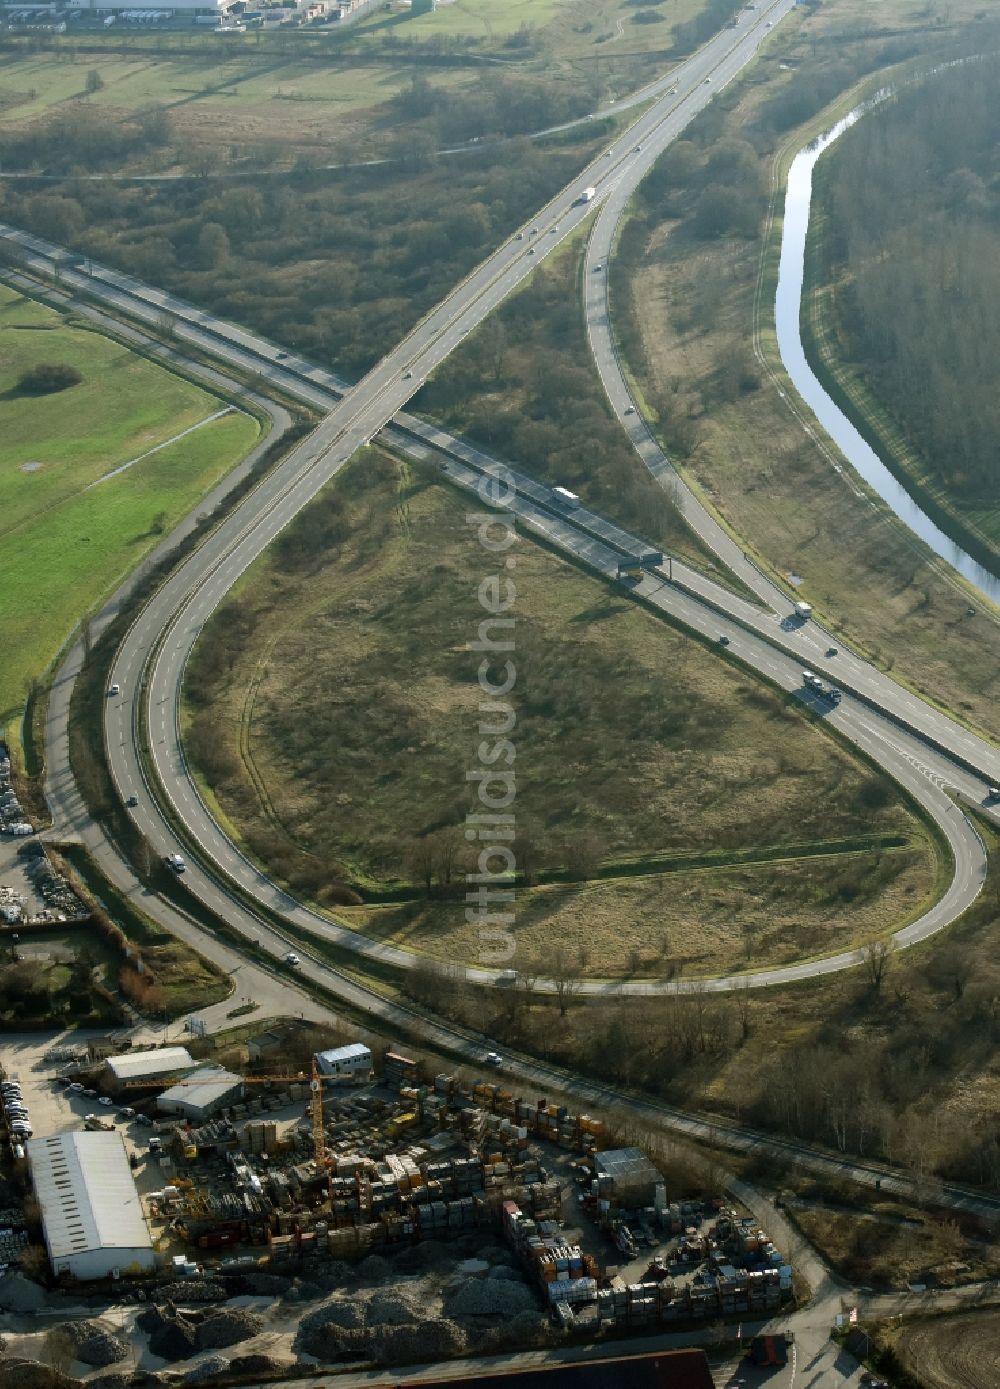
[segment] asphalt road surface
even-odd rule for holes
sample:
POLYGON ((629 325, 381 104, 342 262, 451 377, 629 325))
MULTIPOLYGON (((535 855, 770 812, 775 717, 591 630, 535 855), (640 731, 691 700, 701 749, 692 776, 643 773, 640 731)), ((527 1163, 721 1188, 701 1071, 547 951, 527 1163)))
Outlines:
MULTIPOLYGON (((397 412, 418 383, 496 303, 538 263, 515 237, 423 322, 400 348, 364 379, 305 442, 279 465, 175 573, 142 611, 120 651, 113 675, 126 692, 122 700, 109 700, 106 727, 109 755, 121 794, 140 793, 139 823, 164 852, 175 847, 172 828, 156 807, 137 753, 148 736, 150 754, 170 780, 183 772, 177 735, 176 696, 185 649, 239 574, 359 445, 397 412), (139 675, 155 651, 146 700, 141 697, 139 675)), ((871 1164, 855 1163, 717 1121, 698 1118, 578 1078, 527 1058, 511 1057, 505 1068, 511 1075, 543 1089, 560 1089, 587 1103, 606 1107, 624 1104, 656 1125, 745 1151, 766 1151, 814 1170, 846 1174, 902 1192, 909 1189, 906 1178, 871 1164)), ((791 7, 791 0, 779 0, 736 31, 727 31, 687 64, 677 92, 648 111, 629 135, 613 144, 609 166, 616 178, 637 181, 673 136, 668 121, 673 108, 709 79, 702 96, 707 101, 721 80, 723 61, 742 66, 764 36, 764 15, 777 19, 791 7)), ((478 1064, 490 1040, 440 1024, 378 995, 297 945, 302 975, 363 1010, 390 1032, 403 1029, 446 1051, 478 1064)), ((278 962, 291 942, 224 885, 233 868, 231 844, 223 841, 219 877, 193 863, 184 878, 202 900, 278 962)), ((546 248, 553 248, 591 208, 573 203, 582 188, 597 181, 590 169, 538 217, 546 248)), ((742 659, 773 662, 775 670, 794 680, 791 665, 779 668, 775 645, 752 633, 726 607, 736 601, 727 593, 714 622, 728 624, 737 640, 748 644, 742 659)), ((689 624, 707 632, 709 606, 676 585, 653 577, 645 580, 658 602, 690 605, 689 624)), ((870 721, 867 732, 883 766, 900 759, 899 776, 920 775, 907 750, 891 751, 889 735, 870 721)), ((197 804, 182 799, 190 783, 185 776, 169 787, 189 837, 198 843, 197 804)), ((970 854, 967 877, 957 874, 952 893, 972 893, 977 867, 959 825, 964 818, 955 810, 953 843, 970 854)), ((955 1209, 996 1210, 997 1202, 950 1187, 939 1196, 955 1209)), ((68 822, 79 824, 87 812, 63 797, 68 822)), ((198 947, 213 959, 219 954, 219 943, 202 933, 198 947)), ((266 883, 289 916, 303 909, 266 883)), ((160 899, 151 899, 144 909, 162 920, 160 899)), ((927 763, 928 748, 917 740, 913 757, 927 763)), ((551 516, 526 520, 526 525, 552 525, 551 516)), ((599 199, 607 196, 611 185, 603 179, 599 199)), ((598 555, 592 538, 585 543, 592 558, 598 555)), ((59 682, 70 681, 71 670, 64 666, 59 682)), ((287 998, 299 997, 290 980, 287 998)))

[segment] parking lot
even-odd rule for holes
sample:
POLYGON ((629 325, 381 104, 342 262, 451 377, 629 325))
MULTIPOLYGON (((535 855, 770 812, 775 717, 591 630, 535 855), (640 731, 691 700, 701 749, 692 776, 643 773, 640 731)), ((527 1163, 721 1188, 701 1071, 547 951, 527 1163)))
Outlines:
POLYGON ((45 901, 28 872, 26 859, 17 852, 23 841, 0 833, 0 887, 9 887, 13 893, 23 904, 23 914, 28 917, 41 913, 45 906, 45 901))
POLYGON ((84 1053, 88 1036, 105 1034, 74 1031, 61 1034, 7 1034, 0 1040, 0 1054, 7 1077, 18 1079, 35 1135, 54 1134, 78 1127, 84 1115, 94 1107, 91 1102, 81 1103, 80 1098, 53 1084, 53 1078, 61 1069, 59 1062, 49 1059, 51 1053, 62 1051, 84 1053))

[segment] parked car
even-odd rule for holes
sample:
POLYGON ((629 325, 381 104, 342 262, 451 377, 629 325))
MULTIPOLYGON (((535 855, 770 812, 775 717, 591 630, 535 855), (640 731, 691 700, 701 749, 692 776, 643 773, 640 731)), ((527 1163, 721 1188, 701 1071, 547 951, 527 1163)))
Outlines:
POLYGON ((79 1094, 83 1092, 84 1086, 79 1082, 72 1082, 69 1087, 70 1092, 79 1094))
POLYGON ((82 1093, 85 1097, 90 1098, 96 1098, 97 1094, 96 1090, 91 1088, 83 1088, 82 1093))
POLYGON ((102 1096, 99 1099, 99 1104, 106 1107, 111 1107, 114 1102, 110 1097, 102 1096))
POLYGON ((484 1059, 486 1063, 497 1068, 502 1065, 503 1059, 501 1055, 495 1051, 488 1051, 484 1059))

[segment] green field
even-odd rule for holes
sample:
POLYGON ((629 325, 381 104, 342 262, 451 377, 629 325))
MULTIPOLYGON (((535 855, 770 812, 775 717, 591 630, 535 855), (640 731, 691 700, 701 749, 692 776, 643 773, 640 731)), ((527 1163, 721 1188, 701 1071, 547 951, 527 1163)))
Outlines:
POLYGON ((180 164, 194 146, 210 145, 218 153, 220 124, 227 128, 226 142, 245 151, 275 143, 284 157, 321 146, 331 160, 369 157, 375 144, 401 124, 386 104, 409 87, 415 74, 428 78, 436 90, 474 92, 485 71, 475 57, 496 56, 492 75, 516 76, 541 90, 571 93, 596 80, 595 100, 606 104, 664 69, 676 27, 701 11, 701 0, 655 0, 638 6, 630 0, 610 0, 598 10, 586 0, 455 0, 426 15, 380 10, 342 32, 335 26, 245 36, 225 45, 205 33, 145 34, 123 30, 62 36, 40 53, 18 43, 0 57, 0 128, 24 129, 50 116, 105 114, 111 122, 125 122, 142 109, 157 105, 170 112, 180 164), (99 78, 96 91, 86 91, 91 72, 99 78))
MULTIPOLYGON (((244 56, 220 62, 218 52, 194 53, 187 57, 77 55, 69 64, 53 53, 8 59, 0 66, 0 127, 27 124, 70 103, 124 115, 158 103, 171 109, 180 128, 196 127, 205 117, 230 118, 238 107, 241 117, 252 114, 281 123, 287 117, 281 101, 298 100, 328 103, 338 115, 379 106, 410 84, 412 70, 402 59, 398 65, 327 66, 310 59, 264 58, 248 50, 244 56), (104 87, 86 95, 85 84, 89 71, 97 71, 104 87)), ((460 68, 435 73, 435 85, 476 82, 476 74, 460 68)))
POLYGON ((0 287, 0 610, 5 658, 0 669, 0 722, 5 724, 20 708, 30 679, 42 674, 75 624, 127 575, 170 525, 191 508, 251 447, 260 433, 256 420, 233 411, 205 424, 225 403, 98 334, 66 324, 55 312, 0 287), (40 362, 64 362, 79 368, 83 382, 55 395, 38 398, 18 395, 15 384, 22 370, 40 362), (91 487, 98 478, 195 426, 194 431, 135 463, 123 473, 91 487))
POLYGON ((487 45, 525 30, 543 32, 548 43, 562 56, 579 56, 589 52, 607 51, 609 58, 619 44, 626 51, 653 46, 669 47, 674 26, 693 17, 702 7, 698 0, 651 0, 651 4, 638 6, 631 0, 607 0, 598 7, 586 0, 509 0, 508 4, 492 0, 441 0, 433 13, 413 15, 405 11, 376 12, 356 25, 355 33, 423 41, 444 36, 477 41, 487 45), (643 19, 643 11, 648 16, 654 11, 656 19, 643 19))

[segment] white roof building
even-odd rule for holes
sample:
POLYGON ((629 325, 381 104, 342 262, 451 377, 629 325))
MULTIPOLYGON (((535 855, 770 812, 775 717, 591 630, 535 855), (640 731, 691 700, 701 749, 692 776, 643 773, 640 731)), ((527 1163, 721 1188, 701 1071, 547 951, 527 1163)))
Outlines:
POLYGON ((111 1276, 116 1269, 123 1274, 154 1269, 155 1257, 139 1194, 135 1186, 122 1137, 117 1133, 81 1131, 30 1139, 27 1148, 35 1194, 41 1210, 45 1239, 53 1272, 86 1281, 111 1276))
POLYGON ((325 1079, 351 1079, 362 1081, 369 1079, 372 1071, 372 1054, 370 1048, 360 1043, 354 1043, 317 1053, 314 1058, 319 1075, 325 1079))
POLYGON ((239 1100, 243 1093, 243 1082, 240 1076, 221 1067, 214 1066, 199 1069, 193 1072, 185 1079, 162 1093, 157 1100, 157 1108, 165 1112, 179 1115, 196 1120, 208 1118, 226 1106, 239 1100))
POLYGON ((131 1052, 105 1058, 104 1066, 105 1077, 111 1086, 120 1085, 128 1081, 154 1081, 159 1078, 193 1070, 197 1065, 185 1047, 165 1047, 146 1051, 131 1052))

